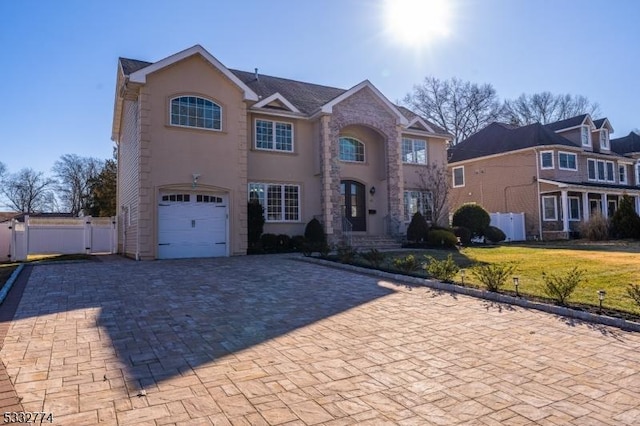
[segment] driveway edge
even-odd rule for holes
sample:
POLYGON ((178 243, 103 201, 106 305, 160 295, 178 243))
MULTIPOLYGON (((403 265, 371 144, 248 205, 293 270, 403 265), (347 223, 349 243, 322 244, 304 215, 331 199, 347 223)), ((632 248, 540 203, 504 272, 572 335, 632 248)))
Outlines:
POLYGON ((0 304, 2 304, 17 278, 24 267, 24 264, 20 264, 13 272, 9 279, 5 284, 0 292, 0 304))
POLYGON ((548 313, 592 323, 615 327, 627 331, 640 332, 640 323, 626 320, 622 318, 616 318, 573 309, 566 307, 551 305, 503 294, 452 284, 421 278, 387 272, 310 257, 296 257, 293 259, 326 266, 403 282, 425 286, 437 290, 460 294, 506 304, 514 305, 529 309, 533 309, 548 313))

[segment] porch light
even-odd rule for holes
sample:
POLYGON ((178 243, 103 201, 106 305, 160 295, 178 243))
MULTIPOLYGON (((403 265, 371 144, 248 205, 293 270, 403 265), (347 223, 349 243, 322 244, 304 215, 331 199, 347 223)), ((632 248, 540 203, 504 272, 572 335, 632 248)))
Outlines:
POLYGON ((516 295, 516 297, 519 297, 519 277, 515 276, 513 278, 513 282, 515 287, 516 295))
POLYGON ((369 189, 371 190, 369 191, 372 196, 374 195, 376 191, 375 186, 373 186, 369 189))
POLYGON ((597 295, 598 293, 599 304, 599 308, 601 314, 602 311, 602 304, 604 299, 606 295, 606 291, 604 290, 598 290, 597 295))

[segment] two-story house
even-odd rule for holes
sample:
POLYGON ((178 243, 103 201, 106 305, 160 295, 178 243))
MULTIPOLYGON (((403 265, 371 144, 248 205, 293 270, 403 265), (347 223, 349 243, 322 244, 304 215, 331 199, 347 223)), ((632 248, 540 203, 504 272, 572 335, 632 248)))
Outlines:
POLYGON ((634 160, 612 151, 610 135, 614 131, 608 119, 592 120, 588 113, 546 125, 534 124, 518 127, 500 123, 493 123, 450 149, 449 168, 452 175, 452 208, 471 202, 478 203, 491 212, 524 212, 526 232, 529 238, 549 239, 568 238, 579 229, 579 224, 588 220, 595 213, 608 217, 616 210, 620 198, 624 193, 636 197, 636 209, 640 212, 640 189, 638 177, 634 170, 634 160))
MULTIPOLYGON (((634 160, 634 164, 633 170, 635 182, 640 182, 640 134, 631 131, 627 136, 611 140, 611 150, 619 154, 634 160)), ((640 204, 638 204, 636 211, 640 211, 640 204)))
POLYGON ((372 236, 398 233, 417 209, 429 215, 430 195, 421 186, 416 171, 431 163, 446 165, 446 145, 451 136, 433 124, 392 103, 372 84, 366 80, 347 90, 270 76, 259 73, 229 69, 203 48, 197 45, 156 62, 120 58, 118 63, 112 135, 118 149, 118 214, 119 252, 138 259, 222 256, 245 254, 247 249, 247 201, 256 199, 264 207, 266 223, 263 232, 293 235, 303 234, 306 223, 315 217, 322 222, 330 241, 338 241, 344 232, 372 236))

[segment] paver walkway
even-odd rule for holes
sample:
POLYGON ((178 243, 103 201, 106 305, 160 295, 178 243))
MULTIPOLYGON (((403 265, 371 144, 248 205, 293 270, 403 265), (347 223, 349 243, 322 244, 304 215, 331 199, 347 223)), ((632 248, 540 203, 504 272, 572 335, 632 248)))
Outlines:
POLYGON ((575 323, 548 314, 382 281, 375 278, 274 256, 254 256, 238 258, 144 262, 132 261, 35 266, 0 353, 25 410, 52 412, 56 424, 178 425, 271 424, 484 424, 625 425, 640 424, 640 335, 606 327, 575 323))

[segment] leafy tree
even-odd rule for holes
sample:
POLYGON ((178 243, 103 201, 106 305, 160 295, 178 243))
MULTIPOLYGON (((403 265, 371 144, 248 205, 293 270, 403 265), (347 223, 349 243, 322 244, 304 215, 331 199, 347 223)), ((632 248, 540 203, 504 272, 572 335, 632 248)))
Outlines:
POLYGON ((439 164, 433 163, 421 168, 417 172, 419 180, 419 189, 426 192, 430 193, 430 198, 433 222, 438 225, 443 226, 448 224, 450 174, 447 169, 446 164, 439 164))
POLYGON ((472 233, 472 237, 479 237, 483 236, 485 231, 490 225, 490 214, 483 208, 476 204, 464 204, 454 212, 452 223, 453 226, 459 226, 467 228, 472 233))
POLYGON ((599 104, 590 102, 586 97, 579 95, 573 96, 569 94, 562 94, 556 95, 549 92, 541 92, 533 94, 523 94, 513 100, 508 100, 504 102, 503 109, 504 119, 509 123, 520 126, 536 123, 546 124, 587 113, 594 117, 600 115, 599 104))
POLYGON ((428 75, 421 84, 414 86, 413 92, 406 95, 403 101, 404 104, 421 116, 433 122, 454 136, 452 144, 456 144, 494 121, 498 120, 501 115, 502 107, 495 90, 491 84, 480 85, 454 78, 447 80, 442 80, 428 75))
POLYGON ((87 214, 96 217, 110 217, 116 215, 117 174, 117 164, 115 160, 111 159, 105 161, 99 173, 95 176, 89 179, 87 183, 88 189, 84 207, 87 214))
POLYGON ((263 232, 265 220, 264 217, 264 208, 257 200, 253 200, 248 203, 248 242, 250 247, 252 247, 259 241, 261 236, 263 232))
POLYGON ((63 204, 63 208, 75 216, 86 206, 90 190, 90 183, 100 172, 105 164, 99 159, 87 157, 81 157, 75 154, 64 154, 54 164, 53 171, 58 180, 56 189, 63 204))
POLYGON ((411 221, 407 229, 407 238, 409 241, 420 242, 426 240, 429 229, 429 227, 425 219, 420 212, 416 212, 413 216, 411 221))
POLYGON ((25 168, 16 173, 9 175, 3 179, 2 186, 0 190, 7 201, 9 207, 23 213, 36 213, 55 208, 55 197, 52 190, 56 180, 44 176, 43 172, 37 172, 30 168, 25 168))
POLYGON ((640 238, 640 216, 634 211, 634 199, 628 195, 624 194, 620 200, 618 208, 613 215, 611 219, 611 232, 615 238, 640 238))

